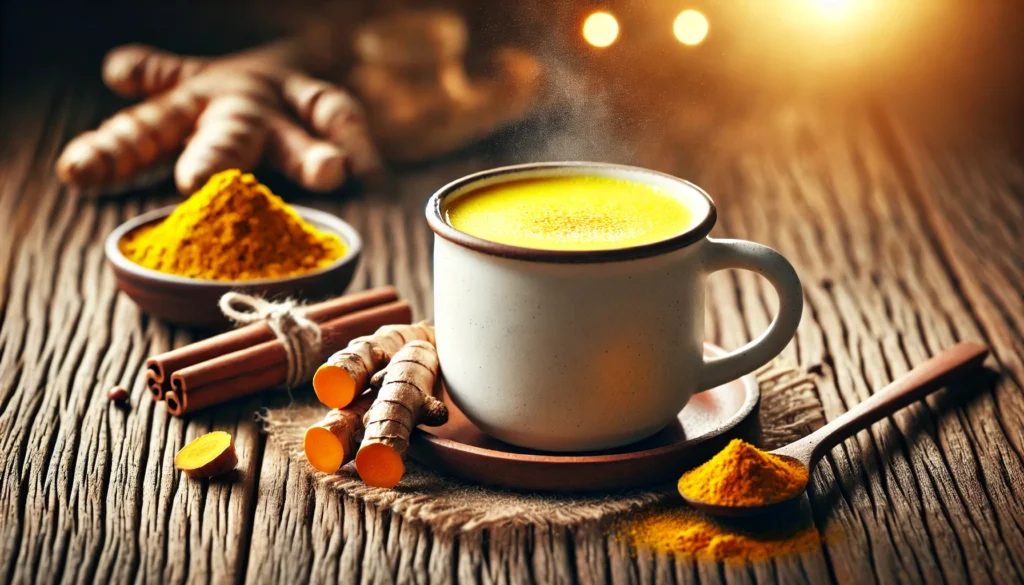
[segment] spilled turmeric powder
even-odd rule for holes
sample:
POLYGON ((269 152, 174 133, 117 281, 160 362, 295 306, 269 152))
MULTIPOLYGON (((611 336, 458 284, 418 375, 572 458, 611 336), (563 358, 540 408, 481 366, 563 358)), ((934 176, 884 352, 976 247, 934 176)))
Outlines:
MULTIPOLYGON (((614 525, 614 532, 634 547, 716 560, 755 561, 782 555, 797 553, 813 548, 822 540, 815 526, 807 520, 795 523, 769 515, 733 520, 715 519, 679 503, 657 507, 622 519, 614 525)), ((801 492, 807 484, 808 476, 806 468, 798 462, 764 452, 741 440, 735 438, 721 452, 704 464, 683 474, 678 483, 678 491, 688 499, 722 506, 758 506, 787 500, 801 492)))
POLYGON ((635 549, 646 548, 656 552, 672 553, 703 559, 738 562, 755 561, 802 552, 818 547, 822 540, 816 528, 809 522, 789 524, 764 519, 729 522, 713 519, 680 504, 657 507, 622 519, 612 526, 615 534, 635 549))
POLYGON ((767 453, 739 439, 733 439, 725 448, 709 461, 683 474, 678 483, 679 493, 688 499, 714 505, 743 507, 764 505, 787 500, 800 493, 808 483, 808 472, 805 466, 797 461, 767 453))
POLYGON ((176 208, 164 221, 135 230, 119 242, 120 251, 129 259, 145 267, 162 272, 197 279, 227 281, 239 281, 296 276, 328 266, 345 253, 345 246, 336 235, 320 231, 300 217, 297 213, 251 174, 232 169, 215 174, 204 186, 176 208))

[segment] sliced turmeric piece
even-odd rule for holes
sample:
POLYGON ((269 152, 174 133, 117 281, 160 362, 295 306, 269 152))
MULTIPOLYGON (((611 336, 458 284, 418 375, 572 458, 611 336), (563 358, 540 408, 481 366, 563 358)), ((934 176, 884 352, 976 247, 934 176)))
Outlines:
POLYGON ((197 478, 210 478, 225 474, 233 470, 238 462, 232 435, 222 431, 215 431, 197 438, 185 446, 176 454, 174 462, 176 468, 183 471, 188 477, 197 478))
POLYGON ((346 407, 360 394, 366 390, 371 376, 387 365, 395 354, 407 343, 416 340, 422 340, 434 344, 434 328, 424 322, 412 325, 390 325, 379 328, 374 334, 357 338, 351 341, 346 348, 334 354, 316 372, 313 379, 313 386, 319 400, 328 407, 337 409, 346 407))
POLYGON ((355 460, 358 473, 366 484, 377 487, 392 488, 400 481, 405 471, 404 460, 408 449, 410 434, 417 424, 436 426, 447 423, 448 411, 444 404, 432 395, 439 372, 439 364, 435 346, 428 342, 416 340, 406 344, 395 354, 386 369, 378 396, 364 417, 365 433, 355 460))
POLYGON ((364 427, 363 418, 375 399, 377 393, 369 393, 361 396, 348 406, 342 409, 332 409, 321 422, 309 428, 304 437, 304 451, 308 461, 316 469, 325 473, 335 473, 345 464, 354 459, 364 427))

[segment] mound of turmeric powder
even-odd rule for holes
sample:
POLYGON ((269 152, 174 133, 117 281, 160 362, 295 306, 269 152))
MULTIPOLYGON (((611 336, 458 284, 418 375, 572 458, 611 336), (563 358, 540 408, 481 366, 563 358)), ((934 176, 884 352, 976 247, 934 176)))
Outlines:
POLYGON ((120 251, 129 259, 145 267, 162 272, 196 279, 229 281, 238 281, 295 276, 328 266, 345 253, 345 246, 336 235, 320 231, 300 217, 297 213, 251 174, 232 169, 215 174, 202 188, 180 205, 161 223, 140 228, 127 235, 119 244, 120 251))
POLYGON ((769 558, 799 553, 817 547, 822 540, 816 528, 808 522, 787 525, 772 521, 734 521, 730 523, 716 520, 681 505, 654 508, 622 519, 613 526, 613 531, 635 549, 646 548, 654 551, 692 556, 696 558, 739 562, 764 560, 769 558))
POLYGON ((805 466, 796 461, 766 453, 739 439, 733 439, 725 448, 709 461, 683 474, 678 483, 678 491, 687 499, 716 505, 745 507, 763 505, 786 500, 800 493, 808 483, 808 472, 805 466))

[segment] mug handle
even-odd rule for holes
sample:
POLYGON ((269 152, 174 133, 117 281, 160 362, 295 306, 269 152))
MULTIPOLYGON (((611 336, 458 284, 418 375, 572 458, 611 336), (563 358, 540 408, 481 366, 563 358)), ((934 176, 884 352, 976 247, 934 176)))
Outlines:
POLYGON ((724 269, 743 269, 755 272, 767 279, 775 287, 779 300, 779 307, 777 315, 765 332, 756 339, 722 357, 705 360, 699 380, 699 389, 704 390, 716 387, 753 371, 779 354, 794 336, 801 318, 803 306, 802 286, 794 268, 783 256, 771 248, 760 244, 742 240, 708 238, 704 251, 704 266, 707 274, 724 269))

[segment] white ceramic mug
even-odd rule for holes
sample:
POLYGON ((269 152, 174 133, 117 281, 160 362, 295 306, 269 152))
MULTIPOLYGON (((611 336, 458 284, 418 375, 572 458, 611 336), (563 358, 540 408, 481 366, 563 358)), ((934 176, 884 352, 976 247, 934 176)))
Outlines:
POLYGON ((612 164, 569 162, 526 164, 481 172, 447 184, 431 197, 425 214, 434 235, 434 315, 441 368, 450 396, 468 418, 488 434, 514 445, 549 451, 595 450, 622 445, 653 435, 673 420, 693 395, 755 370, 778 354, 794 335, 802 313, 802 288, 792 265, 775 251, 763 245, 739 240, 716 240, 707 237, 716 220, 716 207, 705 192, 685 180, 645 169, 612 164), (661 242, 613 250, 589 251, 558 251, 527 249, 487 241, 456 230, 445 219, 446 204, 463 194, 490 184, 550 176, 604 176, 652 184, 677 196, 703 220, 682 234, 661 242), (723 357, 709 360, 703 357, 706 275, 730 267, 758 272, 772 283, 779 296, 779 313, 768 329, 757 339, 723 357))

